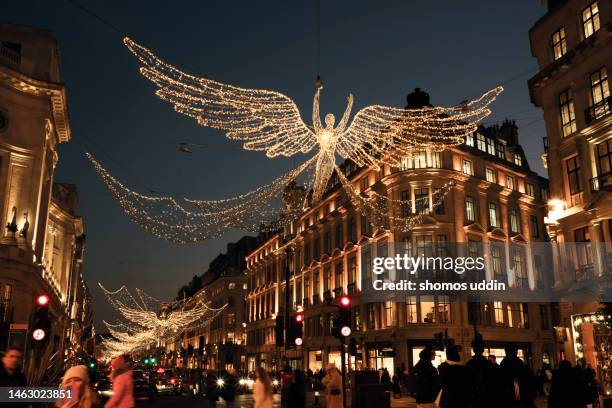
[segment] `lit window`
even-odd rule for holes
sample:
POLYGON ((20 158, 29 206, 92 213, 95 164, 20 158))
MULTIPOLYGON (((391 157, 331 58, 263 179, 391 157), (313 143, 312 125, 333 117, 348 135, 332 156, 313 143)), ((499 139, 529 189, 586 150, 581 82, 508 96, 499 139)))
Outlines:
POLYGON ((497 228, 501 227, 500 226, 499 211, 498 207, 496 203, 489 203, 489 223, 490 227, 497 228))
POLYGON ((512 190, 514 190, 516 189, 515 180, 513 176, 508 175, 506 179, 506 187, 512 190))
POLYGON ((473 169, 473 163, 469 160, 464 159, 463 162, 463 171, 465 174, 472 175, 474 174, 473 169))
POLYGON ((510 231, 513 233, 519 233, 520 231, 520 224, 519 213, 516 207, 512 207, 511 209, 510 207, 510 231))
POLYGON ((532 215, 530 216, 531 232, 532 237, 539 237, 539 223, 537 217, 538 216, 532 215))
POLYGON ((567 49, 566 40, 564 28, 562 26, 558 31, 553 34, 552 38, 553 52, 554 60, 557 60, 567 53, 567 49))
POLYGON ((498 142, 496 142, 496 153, 497 157, 503 160, 507 159, 506 158, 505 151, 505 147, 502 143, 498 142))
POLYGON ((569 187, 569 192, 571 196, 575 195, 582 192, 581 179, 581 172, 580 163, 577 156, 574 156, 566 161, 566 168, 569 187))
POLYGON ((526 183, 526 194, 532 197, 535 197, 535 189, 533 184, 531 183, 526 183))
POLYGON ((469 222, 475 222, 477 217, 476 206, 474 198, 470 196, 466 196, 466 220, 469 222))
POLYGON ((610 105, 605 101, 610 97, 610 93, 607 75, 607 71, 605 67, 603 67, 590 75, 591 85, 591 91, 592 107, 590 111, 591 119, 598 119, 610 113, 610 105))
POLYGON ((493 139, 489 138, 487 138, 487 153, 491 155, 495 155, 495 142, 493 139))
POLYGON ((414 296, 407 296, 405 300, 406 318, 406 323, 417 323, 418 321, 417 308, 416 297, 414 296))
POLYGON ((515 153, 514 156, 514 164, 519 165, 517 166, 522 166, 522 157, 519 153, 515 153))
POLYGON ((575 114, 573 100, 573 96, 571 90, 566 90, 559 95, 560 111, 560 116, 563 136, 567 136, 573 133, 577 130, 575 114))
POLYGON ((474 145, 474 138, 473 134, 469 134, 466 136, 465 143, 468 147, 469 146, 473 147, 474 145))
POLYGON ((495 169, 487 167, 486 170, 486 179, 488 182, 495 183, 496 181, 495 169))
POLYGON ((600 27, 599 12, 597 2, 592 2, 582 11, 582 15, 583 33, 585 38, 589 37, 601 28, 600 27))
POLYGON ((415 198, 415 210, 416 214, 426 214, 430 211, 429 194, 429 188, 425 187, 426 188, 418 188, 414 190, 415 198))
POLYGON ((477 133, 477 146, 478 150, 485 151, 486 153, 486 140, 484 135, 479 133, 477 133))

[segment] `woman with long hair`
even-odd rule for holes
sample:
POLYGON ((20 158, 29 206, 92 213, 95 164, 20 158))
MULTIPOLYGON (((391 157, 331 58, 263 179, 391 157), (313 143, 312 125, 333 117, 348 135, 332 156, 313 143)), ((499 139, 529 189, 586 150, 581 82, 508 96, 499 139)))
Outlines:
POLYGON ((87 366, 82 365, 78 365, 70 368, 66 371, 62 379, 61 384, 62 389, 70 390, 71 398, 66 398, 61 400, 56 403, 56 407, 61 408, 93 408, 98 406, 98 402, 95 394, 91 389, 89 385, 89 379, 87 366))
POLYGON ((272 384, 268 375, 263 367, 259 366, 256 370, 256 380, 253 388, 254 408, 272 408, 273 404, 272 391, 272 384))

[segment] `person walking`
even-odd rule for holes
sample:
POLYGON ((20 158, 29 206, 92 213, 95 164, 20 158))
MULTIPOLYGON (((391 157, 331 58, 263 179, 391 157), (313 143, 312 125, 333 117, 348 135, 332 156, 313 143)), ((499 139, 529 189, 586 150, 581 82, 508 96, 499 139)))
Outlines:
POLYGON ((563 408, 567 407, 578 408, 586 408, 586 403, 587 385, 583 376, 577 370, 576 371, 566 359, 559 363, 559 368, 553 373, 548 403, 548 408, 563 408))
POLYGON ((115 357, 111 362, 111 369, 110 378, 112 382, 113 395, 111 397, 104 406, 104 408, 133 408, 134 406, 132 372, 129 365, 124 356, 115 357))
POLYGON ((342 380, 340 375, 335 365, 330 363, 327 368, 327 375, 323 378, 322 382, 325 387, 326 408, 342 408, 342 380))
POLYGON ((288 407, 294 408, 305 408, 306 404, 306 378, 304 372, 300 370, 295 370, 293 376, 293 380, 289 387, 288 407))
MULTIPOLYGON (((22 364, 22 350, 16 347, 9 347, 9 349, 4 353, 0 362, 0 387, 27 387, 27 379, 21 370, 22 364)), ((22 403, 16 402, 14 403, 3 403, 3 407, 14 408, 27 407, 28 403, 22 403)))
POLYGON ((281 378, 280 382, 281 390, 281 408, 292 408, 288 404, 290 386, 293 381, 293 371, 289 365, 285 365, 281 373, 281 378))
POLYGON ((263 367, 259 366, 256 370, 256 380, 254 384, 253 389, 254 408, 272 408, 273 402, 272 384, 268 375, 263 367))
POLYGON ((400 367, 397 367, 394 372, 393 376, 392 377, 392 384, 393 394, 394 398, 401 398, 401 394, 400 373, 401 375, 400 367))
POLYGON ((441 389, 438 406, 442 408, 469 408, 474 394, 474 388, 472 378, 470 371, 465 365, 461 364, 460 347, 456 345, 447 346, 446 353, 447 360, 439 366, 441 389))
POLYGON ((472 403, 472 408, 485 408, 498 405, 499 393, 499 378, 498 367, 494 365, 491 361, 484 356, 484 341, 481 334, 477 333, 471 344, 474 355, 465 365, 470 370, 474 387, 474 395, 472 403))
POLYGON ((505 346, 505 356, 500 365, 500 386, 501 398, 506 407, 519 408, 529 408, 534 407, 534 400, 536 396, 536 386, 534 377, 531 371, 523 361, 517 357, 518 350, 515 344, 510 343, 505 346))
POLYGON ((382 369, 384 370, 383 371, 381 377, 381 383, 385 386, 387 390, 391 390, 392 386, 391 376, 390 375, 386 367, 382 369))
POLYGON ((435 358, 435 350, 431 347, 427 345, 419 354, 419 360, 414 368, 414 381, 416 388, 416 400, 417 406, 425 408, 429 406, 433 407, 436 399, 440 390, 440 384, 438 370, 433 366, 432 362, 435 358))
POLYGON ((95 394, 90 387, 90 383, 87 366, 82 365, 78 365, 70 368, 65 372, 60 385, 61 389, 70 390, 70 398, 65 398, 61 399, 56 403, 56 407, 61 408, 95 408, 99 406, 97 398, 95 394))

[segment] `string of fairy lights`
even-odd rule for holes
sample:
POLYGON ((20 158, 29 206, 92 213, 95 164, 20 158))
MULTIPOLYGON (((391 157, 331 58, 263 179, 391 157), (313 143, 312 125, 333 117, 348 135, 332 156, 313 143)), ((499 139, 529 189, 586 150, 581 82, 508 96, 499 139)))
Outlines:
MULTIPOLYGON (((235 197, 219 200, 183 199, 198 210, 189 210, 173 197, 144 195, 131 190, 116 179, 88 153, 87 156, 127 216, 154 236, 178 243, 197 242, 220 236, 230 229, 257 231, 280 228, 294 221, 305 207, 320 202, 336 166, 336 154, 362 167, 399 166, 401 158, 413 156, 418 151, 438 152, 463 142, 465 136, 475 131, 479 122, 491 112, 489 106, 502 91, 501 87, 493 88, 474 100, 450 107, 425 106, 413 109, 373 105, 359 110, 350 122, 354 96, 348 94, 346 110, 336 126, 334 114, 327 113, 322 124, 320 114, 320 97, 323 83, 318 81, 313 103, 312 127, 305 125, 294 101, 281 93, 269 90, 246 89, 187 73, 158 58, 152 51, 125 36, 124 43, 141 64, 140 73, 157 87, 156 95, 173 106, 176 111, 194 119, 201 125, 221 130, 231 139, 241 140, 245 150, 265 151, 268 158, 285 157, 317 150, 315 155, 299 166, 265 186, 235 197), (302 175, 305 187, 311 194, 302 207, 294 206, 288 211, 280 211, 274 203, 286 186, 302 175)), ((366 196, 358 194, 339 171, 341 182, 352 202, 372 217, 373 225, 391 227, 408 231, 422 219, 423 213, 405 217, 394 216, 393 207, 411 205, 410 200, 398 202, 372 191, 366 196)), ((448 183, 434 195, 433 206, 438 206, 453 185, 448 183)))
POLYGON ((174 302, 161 302, 137 288, 135 296, 124 286, 115 291, 109 291, 100 284, 99 285, 111 305, 120 316, 121 323, 114 324, 103 322, 112 338, 103 341, 103 348, 107 357, 134 352, 172 336, 188 327, 193 328, 207 325, 225 309, 227 305, 217 308, 213 308, 207 305, 204 299, 200 299, 193 297, 174 302))

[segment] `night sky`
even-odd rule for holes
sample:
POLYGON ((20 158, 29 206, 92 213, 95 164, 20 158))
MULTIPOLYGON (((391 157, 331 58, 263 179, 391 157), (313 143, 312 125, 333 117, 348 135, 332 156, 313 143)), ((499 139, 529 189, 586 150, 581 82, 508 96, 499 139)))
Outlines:
MULTIPOLYGON (((96 321, 114 319, 97 283, 114 290, 122 285, 138 287, 161 299, 174 298, 181 285, 206 270, 209 261, 243 233, 234 231, 220 239, 192 245, 171 244, 148 235, 124 215, 83 154, 87 148, 119 179, 140 192, 156 191, 207 199, 224 198, 254 189, 304 161, 305 157, 269 160, 262 152, 247 152, 220 132, 201 127, 154 96, 154 86, 139 74, 137 61, 122 44, 122 35, 65 0, 3 2, 0 19, 51 30, 59 41, 72 129, 72 142, 61 146, 56 181, 75 183, 78 187, 87 236, 85 275, 93 296, 96 321), (177 151, 179 141, 205 145, 190 155, 177 151)), ((321 1, 321 25, 320 71, 324 84, 321 112, 342 115, 349 90, 355 97, 355 111, 372 103, 404 107, 406 94, 418 86, 427 91, 435 105, 451 105, 476 96, 495 85, 503 84, 506 90, 493 105, 493 114, 484 123, 500 122, 506 117, 517 120, 520 138, 533 170, 546 174, 539 162, 545 128, 541 112, 530 104, 526 80, 537 71, 537 64, 530 52, 528 30, 546 11, 541 1, 364 1, 321 1)), ((317 65, 317 9, 315 1, 126 1, 78 0, 80 3, 169 62, 190 72, 243 87, 275 89, 294 99, 309 124, 317 65)))

